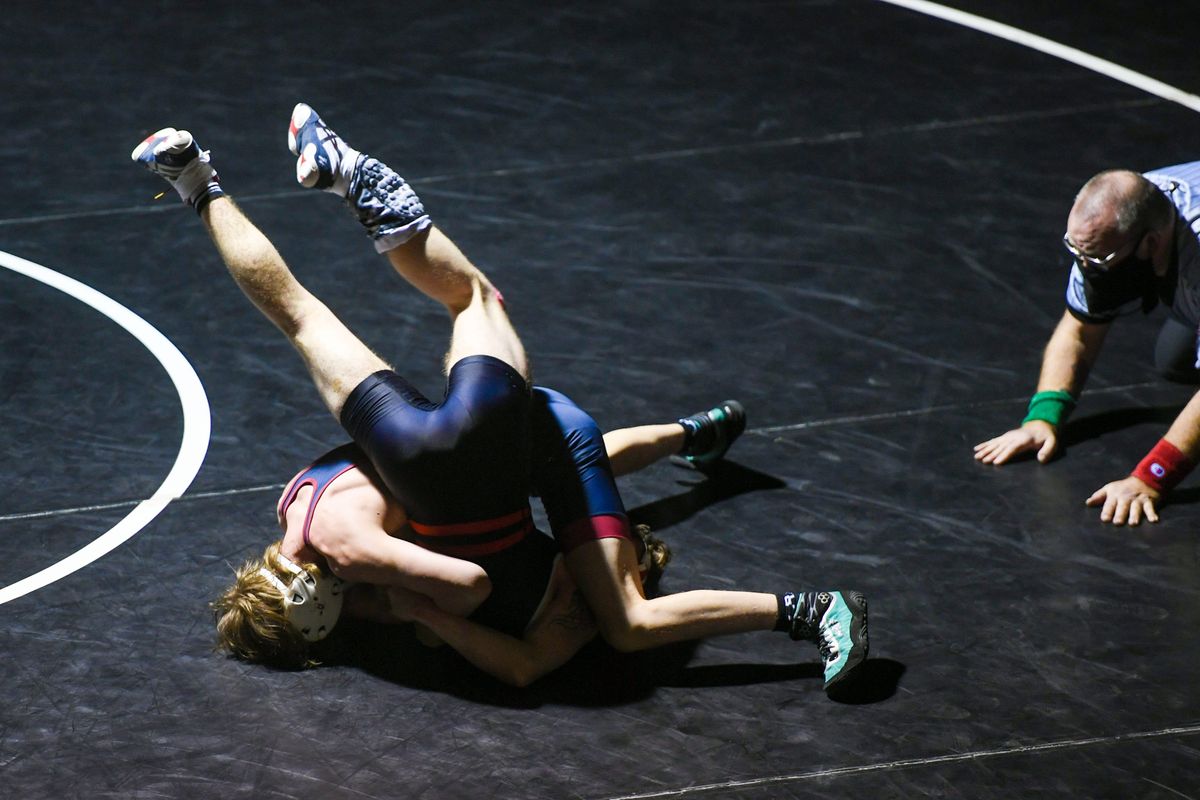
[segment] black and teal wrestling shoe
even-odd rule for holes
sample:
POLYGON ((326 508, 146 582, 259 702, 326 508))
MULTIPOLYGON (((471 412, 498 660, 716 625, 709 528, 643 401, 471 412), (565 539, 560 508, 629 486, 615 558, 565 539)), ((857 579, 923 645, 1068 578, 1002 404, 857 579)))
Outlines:
POLYGON ((744 407, 737 400, 728 400, 711 409, 677 420, 686 429, 686 439, 684 447, 680 454, 695 464, 709 464, 722 458, 732 444, 745 431, 746 417, 744 407))
POLYGON ((816 642, 824 664, 824 687, 827 692, 847 679, 867 657, 869 649, 867 622, 867 600, 862 593, 855 591, 817 591, 785 596, 785 604, 790 606, 792 627, 789 633, 792 639, 816 642))

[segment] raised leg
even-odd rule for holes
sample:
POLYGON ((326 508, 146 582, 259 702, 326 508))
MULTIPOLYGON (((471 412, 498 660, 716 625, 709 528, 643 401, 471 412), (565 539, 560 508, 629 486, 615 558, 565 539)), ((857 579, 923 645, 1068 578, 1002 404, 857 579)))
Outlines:
POLYGON ((471 355, 489 355, 507 363, 527 378, 529 374, 526 354, 522 343, 506 313, 501 296, 483 272, 473 265, 453 242, 438 227, 432 226, 405 243, 384 253, 392 267, 413 286, 445 307, 453 321, 453 332, 446 360, 446 369, 462 358, 471 355))
POLYGON ((324 304, 297 281, 276 249, 229 197, 211 200, 201 212, 201 217, 218 252, 233 279, 259 310, 286 335, 301 356, 325 405, 337 419, 350 392, 370 374, 388 368, 387 364, 360 341, 324 304))
POLYGON ((304 186, 323 189, 344 198, 375 244, 375 250, 385 255, 392 267, 413 286, 447 308, 454 325, 446 368, 468 355, 488 355, 504 361, 528 378, 527 359, 522 345, 505 312, 501 295, 487 278, 442 231, 434 227, 419 198, 405 180, 383 162, 351 148, 307 104, 296 105, 289 124, 288 144, 297 157, 297 180, 304 186))
POLYGON ((223 191, 207 152, 201 149, 189 132, 166 127, 144 139, 133 151, 131 158, 168 181, 185 203, 199 212, 212 241, 233 279, 260 311, 286 335, 302 357, 326 407, 337 418, 348 395, 365 377, 388 366, 343 325, 330 310, 297 281, 274 246, 223 191))

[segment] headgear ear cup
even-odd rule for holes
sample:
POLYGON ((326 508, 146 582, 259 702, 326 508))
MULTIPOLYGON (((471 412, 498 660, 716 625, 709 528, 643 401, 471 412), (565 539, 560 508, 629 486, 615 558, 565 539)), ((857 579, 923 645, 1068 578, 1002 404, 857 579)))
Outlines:
POLYGON ((306 641, 313 642, 323 640, 337 623, 343 606, 345 581, 335 576, 314 575, 282 555, 278 555, 278 561, 293 577, 290 584, 286 584, 270 569, 264 567, 259 570, 282 594, 285 607, 285 616, 290 624, 298 630, 306 641))

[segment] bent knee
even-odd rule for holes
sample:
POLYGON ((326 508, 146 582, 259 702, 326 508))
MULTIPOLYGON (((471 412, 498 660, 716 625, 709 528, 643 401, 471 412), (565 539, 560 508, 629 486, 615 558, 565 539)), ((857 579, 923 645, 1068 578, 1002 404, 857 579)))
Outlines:
POLYGON ((655 645, 655 629, 651 621, 645 614, 632 614, 616 615, 611 619, 596 619, 601 635, 607 643, 617 651, 627 653, 646 649, 655 645))

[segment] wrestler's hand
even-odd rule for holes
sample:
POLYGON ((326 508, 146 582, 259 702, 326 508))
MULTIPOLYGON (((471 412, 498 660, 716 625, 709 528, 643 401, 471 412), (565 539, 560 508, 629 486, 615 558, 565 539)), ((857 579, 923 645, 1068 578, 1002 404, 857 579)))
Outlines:
POLYGON ((1134 476, 1130 476, 1121 480, 1108 483, 1095 492, 1085 503, 1089 506, 1097 506, 1102 504, 1101 521, 1121 525, 1137 526, 1143 518, 1150 522, 1158 522, 1158 517, 1155 507, 1162 497, 1161 493, 1134 476))
POLYGON ((1006 463, 1016 455, 1033 450, 1037 450, 1036 457, 1040 463, 1047 463, 1058 449, 1056 428, 1043 420, 1031 420, 1020 427, 1009 431, 999 436, 974 446, 974 458, 981 463, 999 465, 1006 463))

